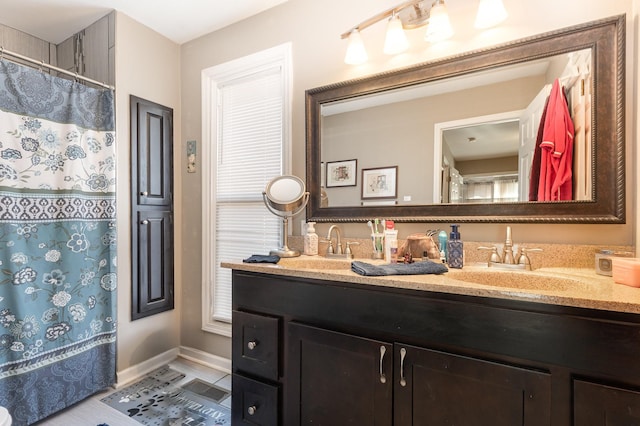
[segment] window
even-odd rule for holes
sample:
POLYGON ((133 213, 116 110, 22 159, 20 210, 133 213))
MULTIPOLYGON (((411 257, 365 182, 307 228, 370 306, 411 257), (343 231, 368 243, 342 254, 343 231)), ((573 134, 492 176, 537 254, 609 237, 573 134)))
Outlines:
POLYGON ((290 44, 285 44, 265 51, 203 70, 202 74, 203 106, 203 251, 203 329, 230 336, 231 306, 231 271, 220 266, 220 261, 245 258, 253 254, 266 254, 280 245, 281 219, 269 212, 263 203, 262 192, 270 179, 289 172, 290 166, 290 44))

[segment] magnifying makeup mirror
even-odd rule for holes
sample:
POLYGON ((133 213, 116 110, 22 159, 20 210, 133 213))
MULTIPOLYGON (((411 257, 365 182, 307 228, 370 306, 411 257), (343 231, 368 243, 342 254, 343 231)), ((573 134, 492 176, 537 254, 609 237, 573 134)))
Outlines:
POLYGON ((288 248, 288 228, 289 218, 299 213, 307 204, 309 197, 309 192, 305 191, 305 184, 300 178, 290 175, 284 175, 272 179, 267 185, 263 195, 264 202, 269 211, 275 215, 283 218, 282 246, 277 250, 272 250, 269 255, 276 255, 283 258, 300 256, 300 251, 288 248))

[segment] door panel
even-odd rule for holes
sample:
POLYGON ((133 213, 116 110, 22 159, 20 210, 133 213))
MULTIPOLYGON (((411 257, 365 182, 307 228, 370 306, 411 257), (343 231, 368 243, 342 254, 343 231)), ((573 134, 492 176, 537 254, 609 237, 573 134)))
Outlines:
POLYGON ((138 234, 137 257, 133 263, 135 276, 133 281, 138 284, 134 288, 132 304, 136 313, 136 319, 173 308, 174 301, 173 288, 173 262, 165 260, 173 258, 172 223, 171 213, 166 211, 140 211, 137 228, 138 234))
POLYGON ((574 426, 640 426, 640 392, 628 389, 610 386, 579 380, 574 380, 574 426))
POLYGON ((291 412, 295 413, 286 424, 295 425, 334 426, 351 425, 390 426, 392 422, 392 346, 388 343, 335 332, 299 324, 291 323, 289 329, 292 350, 290 376, 290 396, 295 396, 291 412))
POLYGON ((132 160, 136 166, 133 176, 137 190, 137 196, 136 204, 143 205, 169 206, 172 202, 172 110, 162 106, 132 97, 131 108, 131 131, 136 140, 136 149, 132 151, 132 160))
POLYGON ((395 359, 397 373, 394 382, 395 414, 395 425, 411 426, 424 425, 442 426, 451 425, 498 426, 534 425, 550 424, 550 375, 545 373, 502 364, 404 345, 396 344, 395 359))

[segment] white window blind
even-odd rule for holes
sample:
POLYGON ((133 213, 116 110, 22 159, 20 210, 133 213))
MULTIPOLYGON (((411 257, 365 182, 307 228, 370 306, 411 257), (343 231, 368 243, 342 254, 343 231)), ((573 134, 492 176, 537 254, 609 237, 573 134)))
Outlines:
MULTIPOLYGON (((278 247, 280 220, 265 208, 262 198, 262 192, 270 179, 282 174, 283 140, 283 91, 279 67, 225 84, 219 89, 218 149, 216 197, 216 222, 215 261, 218 265, 222 260, 245 258, 253 254, 268 254, 269 250, 278 247)), ((214 320, 231 321, 231 270, 218 267, 214 279, 213 314, 214 320)))
POLYGON ((281 219, 269 212, 263 203, 262 194, 269 180, 284 173, 288 147, 289 98, 287 60, 282 60, 281 49, 276 49, 274 58, 261 54, 253 58, 249 57, 203 72, 203 91, 207 92, 209 105, 203 105, 203 124, 209 131, 208 170, 202 171, 209 174, 209 199, 203 201, 207 225, 203 224, 203 257, 205 276, 203 294, 203 328, 216 332, 222 324, 231 322, 231 270, 219 266, 222 261, 246 258, 253 254, 266 254, 280 246, 281 219))

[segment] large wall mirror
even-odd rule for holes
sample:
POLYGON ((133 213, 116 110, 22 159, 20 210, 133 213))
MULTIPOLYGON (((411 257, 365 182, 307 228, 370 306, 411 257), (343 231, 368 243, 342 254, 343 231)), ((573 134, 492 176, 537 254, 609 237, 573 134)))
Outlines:
POLYGON ((361 221, 380 216, 406 222, 539 222, 624 223, 624 65, 625 16, 621 15, 481 50, 407 68, 306 91, 307 149, 306 180, 311 195, 307 209, 307 219, 317 221, 361 221), (531 177, 539 127, 552 86, 556 80, 563 88, 575 133, 572 154, 572 195, 559 202, 537 197, 537 179, 531 177))

